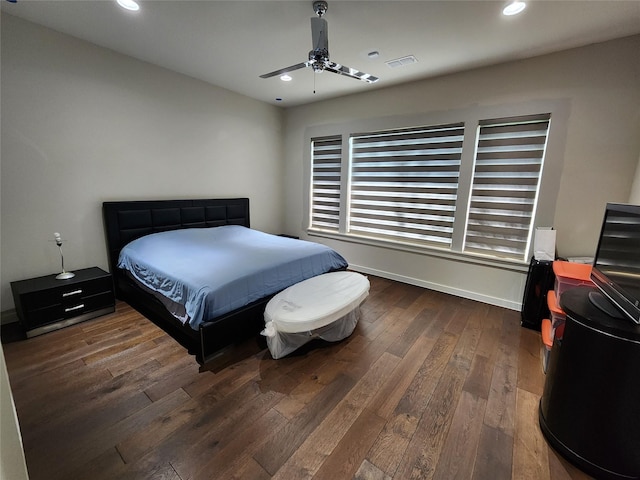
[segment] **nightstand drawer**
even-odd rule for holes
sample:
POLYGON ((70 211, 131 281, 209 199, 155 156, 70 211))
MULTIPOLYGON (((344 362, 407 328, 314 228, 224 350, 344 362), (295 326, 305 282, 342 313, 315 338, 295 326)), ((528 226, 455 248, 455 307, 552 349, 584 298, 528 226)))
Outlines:
POLYGON ((104 277, 70 285, 66 285, 49 289, 31 292, 24 295, 23 301, 26 313, 28 312, 58 305, 68 305, 77 304, 80 299, 93 295, 112 291, 112 283, 110 277, 104 277))
POLYGON ((114 306, 114 298, 111 291, 108 291, 93 295, 80 297, 74 297, 73 301, 52 305, 37 309, 31 309, 26 312, 26 319, 30 328, 44 324, 51 323, 81 315, 92 311, 114 306))
POLYGON ((29 311, 26 316, 22 319, 23 323, 27 329, 40 325, 50 323, 54 323, 64 319, 62 312, 62 306, 59 304, 55 305, 49 306, 46 307, 29 311))
POLYGON ((63 305, 63 314, 65 318, 67 318, 111 306, 114 306, 115 302, 112 290, 105 292, 87 296, 77 299, 75 303, 63 305))

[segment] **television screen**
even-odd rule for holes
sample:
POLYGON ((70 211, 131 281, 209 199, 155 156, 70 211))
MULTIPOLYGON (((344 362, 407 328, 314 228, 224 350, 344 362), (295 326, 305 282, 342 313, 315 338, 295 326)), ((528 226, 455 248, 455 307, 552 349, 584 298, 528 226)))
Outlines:
POLYGON ((591 302, 614 317, 624 315, 636 323, 640 323, 640 206, 609 203, 606 208, 602 227, 591 276, 592 280, 609 302, 596 295, 590 295, 591 302), (611 304, 615 305, 615 309, 611 309, 611 304))

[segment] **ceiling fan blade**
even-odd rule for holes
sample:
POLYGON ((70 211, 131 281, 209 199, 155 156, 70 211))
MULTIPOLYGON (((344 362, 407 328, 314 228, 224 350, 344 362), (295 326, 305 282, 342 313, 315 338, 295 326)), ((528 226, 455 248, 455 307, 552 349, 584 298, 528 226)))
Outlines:
POLYGON ((324 64, 324 70, 343 75, 356 79, 364 81, 368 83, 373 83, 378 82, 379 78, 369 74, 359 71, 355 69, 338 64, 327 60, 324 64))
POLYGON ((260 75, 260 78, 270 78, 276 76, 282 75, 308 66, 312 63, 309 62, 305 62, 294 65, 262 75, 260 75))

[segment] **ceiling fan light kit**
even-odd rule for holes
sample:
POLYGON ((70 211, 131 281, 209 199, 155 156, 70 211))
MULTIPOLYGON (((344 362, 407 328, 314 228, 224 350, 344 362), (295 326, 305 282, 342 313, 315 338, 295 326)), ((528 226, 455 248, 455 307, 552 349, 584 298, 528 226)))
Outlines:
POLYGON ((317 16, 311 18, 312 42, 312 49, 309 53, 307 61, 268 73, 259 76, 262 78, 270 78, 276 76, 281 76, 290 72, 307 67, 311 67, 315 73, 319 73, 327 71, 371 83, 377 82, 379 78, 352 68, 330 61, 328 45, 328 23, 323 17, 328 9, 328 3, 323 0, 317 0, 313 2, 313 9, 317 16))

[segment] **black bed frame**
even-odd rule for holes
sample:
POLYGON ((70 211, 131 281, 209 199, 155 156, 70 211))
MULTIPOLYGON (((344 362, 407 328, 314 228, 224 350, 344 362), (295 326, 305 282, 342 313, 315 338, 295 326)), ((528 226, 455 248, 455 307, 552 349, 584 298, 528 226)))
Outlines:
POLYGON ((234 225, 250 226, 248 197, 227 199, 161 200, 139 201, 115 201, 103 203, 103 216, 108 253, 109 267, 112 274, 117 298, 128 303, 166 331, 189 350, 201 364, 214 358, 227 347, 258 334, 264 326, 263 315, 265 307, 271 296, 259 300, 232 312, 203 322, 197 332, 188 325, 184 325, 171 315, 160 301, 142 289, 117 267, 119 253, 126 244, 135 239, 151 233, 177 229, 234 225))

